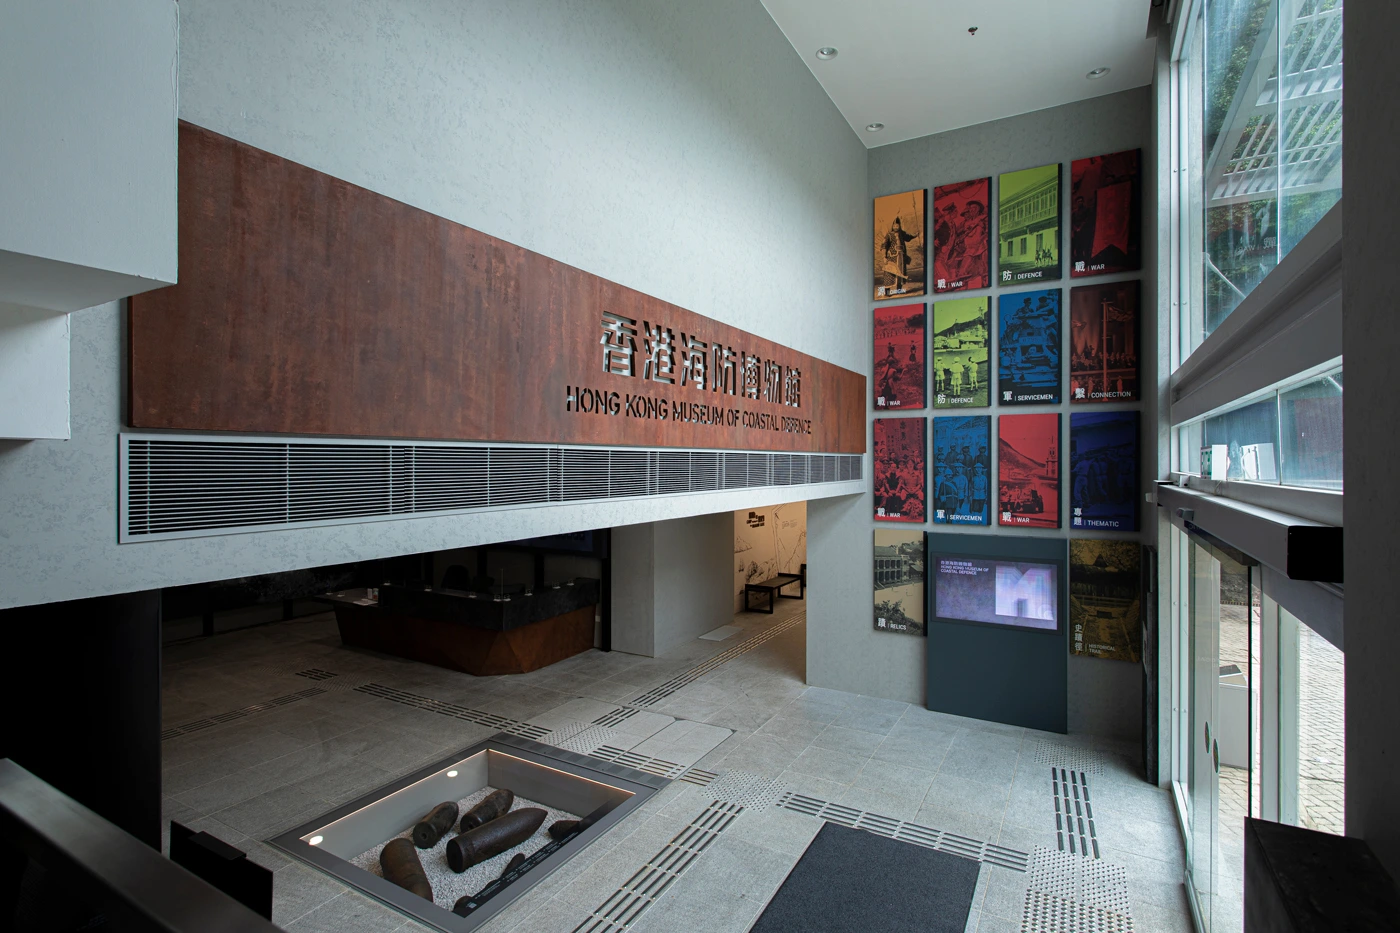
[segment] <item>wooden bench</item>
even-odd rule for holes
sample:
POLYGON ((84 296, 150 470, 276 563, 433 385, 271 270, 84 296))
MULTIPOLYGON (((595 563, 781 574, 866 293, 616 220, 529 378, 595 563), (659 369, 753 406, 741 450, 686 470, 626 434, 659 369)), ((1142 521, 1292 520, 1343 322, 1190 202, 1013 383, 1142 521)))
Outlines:
POLYGON ((745 610, 763 612, 767 614, 774 614, 775 598, 805 599, 805 574, 781 572, 768 579, 758 583, 750 583, 745 585, 745 610), (767 608, 752 608, 750 595, 755 592, 768 594, 767 608), (784 587, 793 584, 799 585, 800 593, 795 596, 781 592, 784 587))

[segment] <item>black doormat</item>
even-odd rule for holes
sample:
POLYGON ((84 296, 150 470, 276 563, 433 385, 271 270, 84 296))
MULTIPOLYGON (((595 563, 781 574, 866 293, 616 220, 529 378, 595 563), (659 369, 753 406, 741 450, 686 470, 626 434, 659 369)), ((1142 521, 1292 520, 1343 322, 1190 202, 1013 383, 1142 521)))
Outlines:
POLYGON ((827 822, 819 832, 751 929, 751 933, 960 933, 966 925, 979 872, 979 862, 827 822))

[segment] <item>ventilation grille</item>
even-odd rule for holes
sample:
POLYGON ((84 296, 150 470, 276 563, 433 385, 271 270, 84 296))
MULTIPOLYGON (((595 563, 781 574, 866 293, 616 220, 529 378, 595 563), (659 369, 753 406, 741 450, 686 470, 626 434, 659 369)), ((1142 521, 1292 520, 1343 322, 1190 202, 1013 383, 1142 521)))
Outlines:
POLYGON ((122 541, 195 536, 293 526, 319 525, 468 510, 535 506, 565 502, 671 495, 743 488, 859 481, 863 475, 860 455, 762 453, 536 446, 485 446, 375 442, 294 441, 122 434, 122 541))

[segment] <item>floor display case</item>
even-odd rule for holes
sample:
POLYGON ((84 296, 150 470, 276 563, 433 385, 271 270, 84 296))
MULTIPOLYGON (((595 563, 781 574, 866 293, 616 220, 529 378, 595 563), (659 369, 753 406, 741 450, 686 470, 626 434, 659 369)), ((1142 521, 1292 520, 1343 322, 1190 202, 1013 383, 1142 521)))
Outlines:
POLYGON ((272 844, 411 917, 448 933, 464 933, 474 929, 599 837, 668 782, 648 774, 502 733, 375 791, 275 838, 272 844))

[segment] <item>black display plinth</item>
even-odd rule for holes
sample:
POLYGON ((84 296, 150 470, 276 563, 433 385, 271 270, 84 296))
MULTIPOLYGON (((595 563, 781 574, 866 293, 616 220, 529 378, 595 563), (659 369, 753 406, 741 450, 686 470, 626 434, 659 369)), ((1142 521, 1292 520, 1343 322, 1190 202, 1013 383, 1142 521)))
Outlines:
POLYGON ((1340 930, 1400 931, 1400 890, 1364 841, 1251 818, 1245 820, 1245 933, 1321 933, 1340 930))

